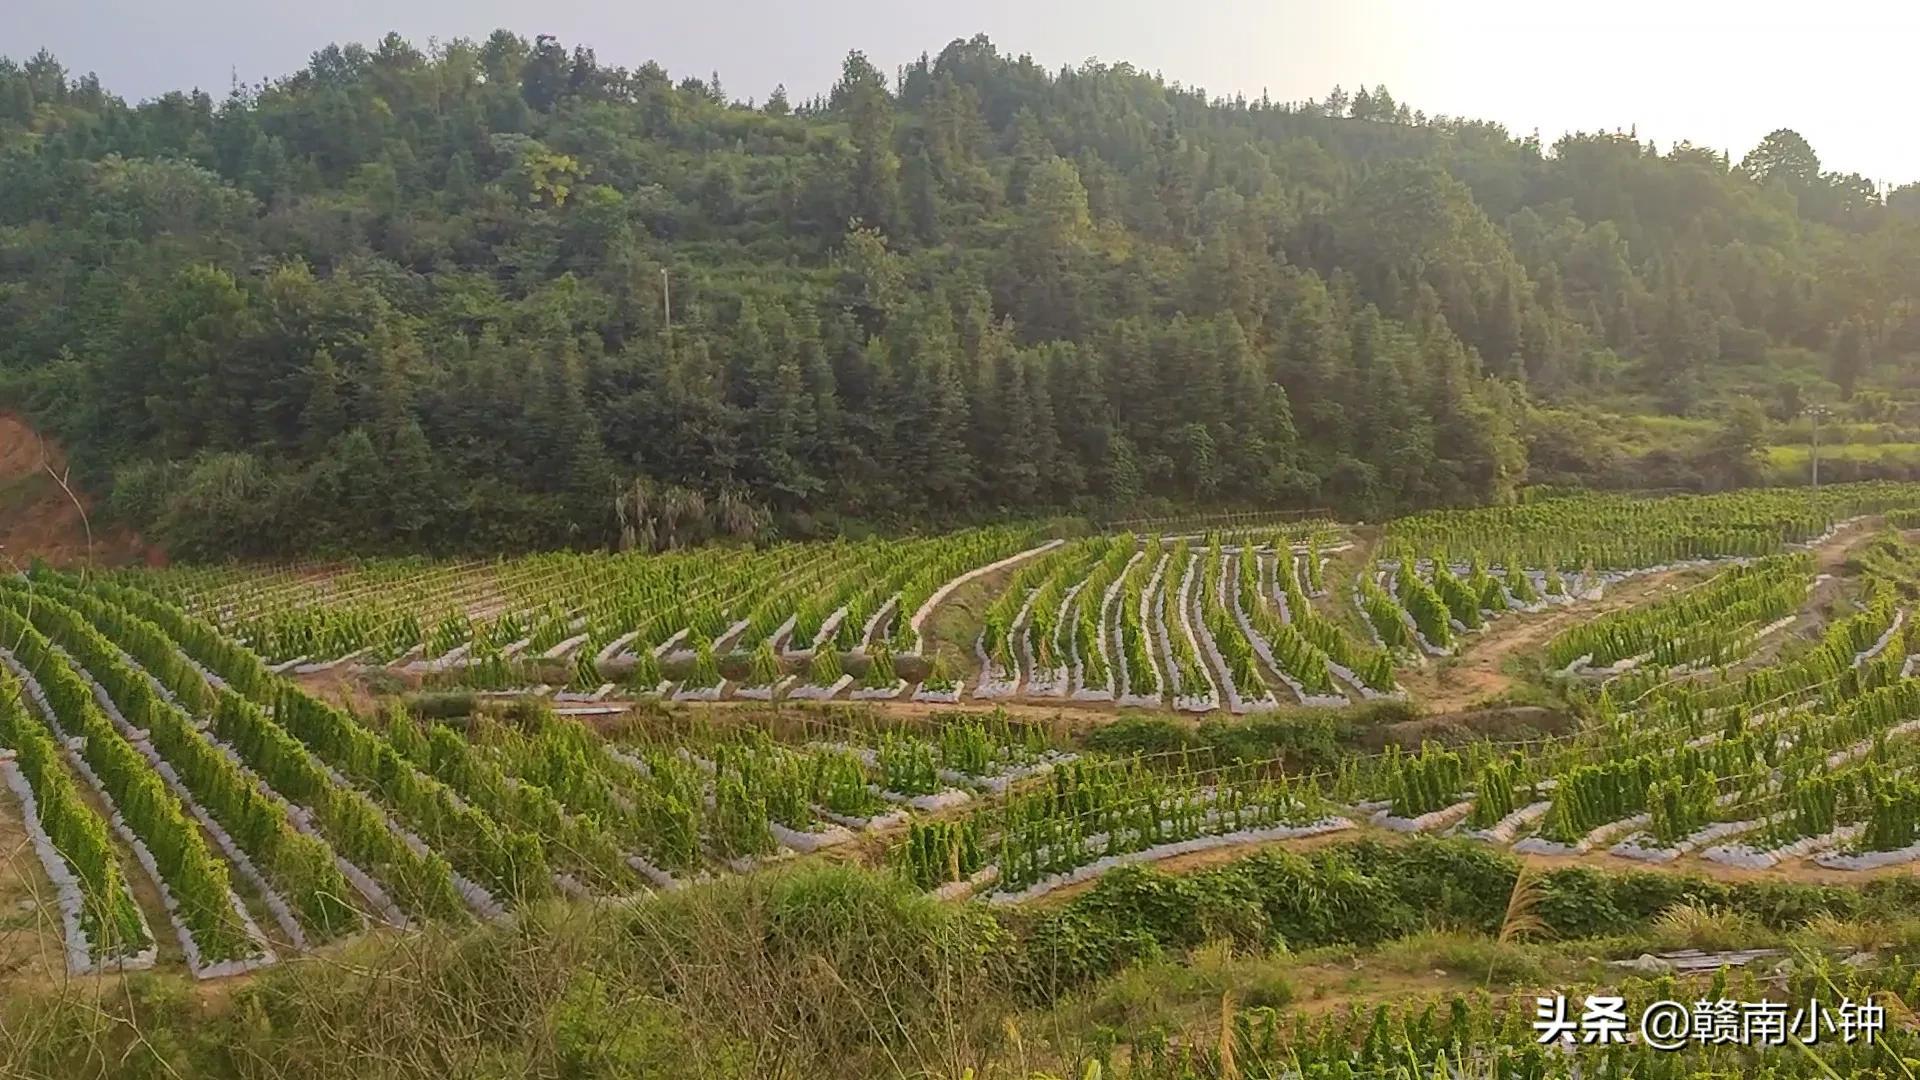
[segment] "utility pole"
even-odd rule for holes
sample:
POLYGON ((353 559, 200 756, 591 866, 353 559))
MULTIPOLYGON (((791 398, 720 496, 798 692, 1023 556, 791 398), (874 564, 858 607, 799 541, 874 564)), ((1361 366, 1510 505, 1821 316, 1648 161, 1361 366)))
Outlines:
POLYGON ((1816 493, 1819 485, 1819 440, 1820 422, 1828 411, 1824 405, 1815 404, 1810 406, 1805 410, 1812 420, 1811 455, 1811 486, 1816 493))

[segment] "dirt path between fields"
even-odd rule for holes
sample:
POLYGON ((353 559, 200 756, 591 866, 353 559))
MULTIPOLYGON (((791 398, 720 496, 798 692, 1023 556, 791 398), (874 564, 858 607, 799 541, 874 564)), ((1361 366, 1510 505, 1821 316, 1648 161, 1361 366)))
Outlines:
MULTIPOLYGON (((1504 669, 1510 658, 1539 650, 1556 634, 1571 626, 1611 612, 1638 605, 1710 575, 1712 568, 1683 568, 1630 578, 1607 589, 1599 600, 1577 602, 1539 612, 1501 616, 1480 633, 1466 638, 1462 650, 1451 658, 1431 658, 1420 668, 1400 672, 1400 682, 1429 713, 1454 713, 1487 704, 1511 688, 1516 678, 1504 669)), ((1857 548, 1876 534, 1878 518, 1858 521, 1836 532, 1814 548, 1816 574, 1833 574, 1857 548)), ((1824 595, 1816 591, 1816 601, 1824 595)))
POLYGON ((64 924, 58 908, 56 893, 32 845, 23 815, 24 806, 9 792, 0 792, 0 981, 10 982, 21 975, 47 981, 65 974, 64 924))
POLYGON ((1399 672, 1399 681, 1415 701, 1434 713, 1459 712, 1486 705, 1507 691, 1516 679, 1503 669, 1510 657, 1536 651, 1562 630, 1607 613, 1637 606, 1663 592, 1677 591, 1683 583, 1703 576, 1701 569, 1681 569, 1661 572, 1621 582, 1608 589, 1598 601, 1581 601, 1540 612, 1500 616, 1480 633, 1465 637, 1462 649, 1452 657, 1427 659, 1420 667, 1399 672))

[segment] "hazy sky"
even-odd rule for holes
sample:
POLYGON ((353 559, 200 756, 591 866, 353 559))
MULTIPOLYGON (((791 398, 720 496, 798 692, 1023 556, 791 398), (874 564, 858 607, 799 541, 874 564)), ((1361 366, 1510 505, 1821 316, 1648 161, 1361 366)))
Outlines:
POLYGON ((1429 112, 1495 119, 1517 133, 1632 128, 1664 148, 1681 137, 1741 156, 1768 131, 1786 125, 1808 136, 1827 167, 1896 183, 1920 179, 1920 140, 1909 125, 1920 4, 1873 0, 1819 4, 1713 0, 1532 0, 1210 0, 979 0, 939 3, 898 0, 698 0, 669 3, 501 0, 0 0, 0 52, 21 59, 44 44, 75 71, 96 71, 111 90, 132 100, 194 85, 224 94, 234 74, 247 83, 290 73, 327 41, 372 41, 392 29, 424 48, 430 38, 483 37, 497 26, 593 46, 602 62, 630 67, 654 58, 676 76, 718 71, 732 96, 763 98, 779 82, 797 99, 827 89, 848 49, 861 49, 885 71, 958 38, 984 31, 1007 53, 1029 53, 1050 68, 1087 59, 1122 60, 1217 94, 1270 92, 1279 101, 1321 97, 1333 86, 1386 83, 1397 97, 1429 112))

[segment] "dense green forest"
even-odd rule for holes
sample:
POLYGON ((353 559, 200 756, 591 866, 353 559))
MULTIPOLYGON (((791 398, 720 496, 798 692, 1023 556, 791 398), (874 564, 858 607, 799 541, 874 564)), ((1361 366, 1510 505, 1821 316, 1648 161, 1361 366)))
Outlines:
POLYGON ((1525 482, 1711 487, 1754 481, 1767 430, 1822 399, 1868 422, 1901 417, 1920 349, 1920 186, 1881 194, 1859 176, 1826 173, 1806 140, 1783 129, 1738 160, 1682 143, 1662 153, 1627 133, 1572 135, 1546 146, 1487 123, 1425 115, 1378 87, 1307 103, 1216 99, 1120 63, 1050 71, 976 37, 887 76, 855 52, 825 98, 742 100, 720 81, 601 66, 590 49, 501 33, 421 51, 400 39, 319 50, 304 71, 218 99, 196 90, 129 105, 46 55, 0 64, 0 394, 63 439, 113 511, 177 553, 199 555, 614 544, 635 518, 670 514, 702 528, 818 531, 1067 511, 1101 514, 1192 503, 1320 506, 1363 515, 1508 498, 1525 482), (1702 433, 1649 456, 1625 444, 1617 415, 1693 417, 1702 433))

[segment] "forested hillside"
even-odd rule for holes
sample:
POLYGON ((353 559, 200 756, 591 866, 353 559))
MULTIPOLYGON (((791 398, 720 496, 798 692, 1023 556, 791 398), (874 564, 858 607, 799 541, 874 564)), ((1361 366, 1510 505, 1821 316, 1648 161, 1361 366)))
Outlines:
POLYGON ((888 76, 854 53, 826 98, 743 100, 741 84, 600 66, 591 49, 501 34, 423 52, 399 39, 319 50, 304 71, 218 99, 196 90, 130 106, 42 55, 0 65, 0 392, 58 435, 119 516, 179 554, 594 545, 771 524, 790 531, 1184 503, 1320 506, 1358 514, 1507 498, 1524 481, 1729 485, 1753 478, 1761 403, 1785 421, 1807 400, 1867 399, 1860 415, 1897 415, 1920 342, 1920 187, 1881 197, 1862 178, 1826 173, 1804 139, 1782 130, 1739 159, 1682 144, 1660 153, 1628 134, 1573 135, 1547 147, 1487 123, 1425 116, 1378 88, 1308 104, 1216 99, 1120 64, 1051 72, 975 38, 888 76), (1631 465, 1601 409, 1702 417, 1713 429, 1658 479, 1631 465))

